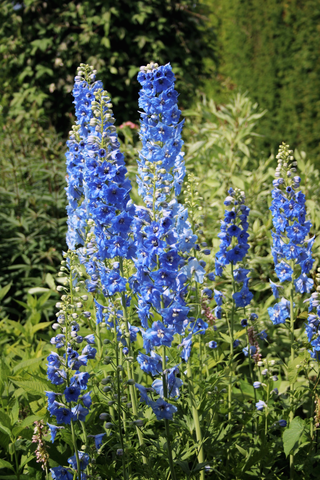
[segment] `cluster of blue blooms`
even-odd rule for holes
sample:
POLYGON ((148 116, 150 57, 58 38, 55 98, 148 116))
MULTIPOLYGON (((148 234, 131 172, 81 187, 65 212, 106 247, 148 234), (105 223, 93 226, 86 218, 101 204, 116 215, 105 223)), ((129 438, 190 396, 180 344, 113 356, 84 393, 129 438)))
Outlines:
MULTIPOLYGON (((253 296, 248 287, 250 270, 239 267, 235 270, 234 267, 237 263, 242 262, 249 249, 248 240, 249 236, 247 232, 248 228, 248 217, 250 210, 245 204, 245 193, 237 189, 230 188, 224 203, 227 207, 232 205, 231 209, 225 211, 225 216, 223 221, 221 221, 221 230, 218 236, 220 239, 220 248, 216 255, 215 272, 217 276, 221 276, 225 267, 230 264, 232 265, 232 274, 235 282, 242 287, 232 295, 236 307, 245 307, 250 304, 253 296)), ((215 311, 217 318, 221 318, 223 298, 222 292, 215 290, 214 297, 217 305, 215 311)))
MULTIPOLYGON (((276 171, 276 178, 273 183, 271 212, 275 229, 272 233, 273 241, 272 253, 275 264, 275 271, 280 283, 290 282, 294 285, 295 291, 302 294, 310 292, 313 287, 313 280, 308 277, 314 262, 311 251, 315 238, 308 238, 311 226, 310 222, 306 220, 305 195, 299 190, 300 177, 294 176, 296 164, 288 145, 282 144, 277 155, 278 163, 276 171), (301 275, 295 275, 295 267, 299 267, 301 275)), ((267 309, 271 320, 275 324, 285 323, 290 314, 290 302, 283 297, 277 304, 267 309)), ((275 298, 279 298, 279 290, 281 286, 270 281, 272 290, 275 298)))
MULTIPOLYGON (((305 330, 308 338, 308 340, 311 344, 313 350, 309 350, 310 354, 312 358, 318 361, 320 360, 320 316, 319 293, 315 291, 308 300, 304 301, 309 303, 308 313, 309 313, 305 330)), ((320 278, 319 272, 317 275, 317 279, 319 282, 320 278)))
MULTIPOLYGON (((137 359, 143 371, 154 376, 160 374, 165 375, 165 382, 156 379, 151 386, 161 397, 165 396, 164 382, 167 386, 167 396, 178 397, 181 384, 178 365, 169 369, 165 368, 166 360, 153 350, 158 347, 170 347, 176 333, 183 336, 181 357, 186 361, 189 359, 193 334, 204 333, 208 325, 202 319, 188 318, 189 310, 185 298, 187 290, 186 283, 195 273, 205 273, 199 262, 193 257, 189 257, 191 249, 195 248, 197 236, 193 234, 188 217, 188 210, 178 203, 175 196, 179 194, 185 174, 185 167, 183 159, 181 133, 183 121, 179 123, 180 113, 177 104, 178 94, 174 88, 175 79, 170 64, 160 67, 156 64, 150 64, 142 68, 137 78, 142 87, 140 93, 139 106, 145 111, 141 113, 141 127, 140 136, 142 144, 138 166, 138 178, 139 192, 145 203, 145 207, 137 208, 137 213, 133 225, 136 248, 135 264, 136 272, 130 279, 131 290, 138 295, 138 315, 140 320, 144 347, 146 354, 140 354, 137 359), (162 318, 151 322, 154 316, 162 318)), ((154 402, 141 391, 141 398, 152 408, 158 419, 163 418, 170 419, 176 408, 161 398, 154 402)))
MULTIPOLYGON (((75 297, 68 293, 67 287, 62 287, 64 293, 56 306, 60 309, 57 313, 57 323, 53 324, 53 329, 62 331, 51 339, 51 344, 57 348, 58 352, 52 352, 47 358, 47 372, 48 378, 53 385, 61 386, 64 390, 60 393, 50 391, 46 392, 48 403, 48 410, 51 416, 55 417, 57 425, 48 423, 53 443, 59 430, 65 428, 63 425, 72 425, 76 421, 84 422, 88 414, 92 403, 91 394, 87 387, 90 376, 88 372, 79 370, 88 364, 88 360, 96 358, 96 351, 94 347, 95 339, 93 334, 83 337, 79 334, 80 326, 77 320, 82 316, 89 317, 91 312, 83 311, 83 305, 81 300, 86 300, 88 296, 75 297)), ((75 471, 77 468, 76 455, 80 462, 81 470, 85 470, 89 461, 89 456, 83 452, 78 452, 67 461, 75 471)), ((73 473, 70 469, 61 467, 53 467, 51 470, 54 480, 61 480, 73 478, 73 473)), ((74 278, 72 270, 72 254, 67 267, 67 261, 63 261, 62 271, 64 275, 68 274, 70 269, 74 278)), ((97 448, 101 445, 103 434, 94 437, 97 448)), ((87 479, 84 471, 81 476, 81 480, 87 479)))
POLYGON ((115 120, 111 108, 110 98, 107 92, 100 89, 95 92, 95 98, 92 103, 93 117, 90 122, 89 131, 84 154, 85 160, 84 175, 85 195, 87 202, 87 212, 91 228, 85 253, 88 257, 84 262, 87 272, 92 279, 87 285, 89 291, 97 291, 99 279, 104 297, 113 296, 116 292, 125 292, 127 280, 121 277, 119 259, 124 258, 131 259, 135 253, 133 241, 129 235, 135 209, 130 198, 131 182, 126 178, 127 172, 124 162, 124 156, 119 150, 120 145, 114 124, 115 120), (106 267, 105 259, 115 259, 110 268, 106 267))
POLYGON ((92 116, 92 109, 91 105, 96 91, 102 87, 102 82, 96 80, 95 72, 91 66, 81 64, 78 69, 73 91, 76 119, 76 123, 73 127, 67 145, 68 149, 66 154, 67 176, 67 187, 66 187, 68 203, 67 210, 68 216, 67 225, 68 223, 67 242, 68 246, 71 250, 75 249, 77 245, 83 245, 85 238, 85 231, 87 219, 86 206, 84 195, 84 151, 88 134, 88 126, 92 116))

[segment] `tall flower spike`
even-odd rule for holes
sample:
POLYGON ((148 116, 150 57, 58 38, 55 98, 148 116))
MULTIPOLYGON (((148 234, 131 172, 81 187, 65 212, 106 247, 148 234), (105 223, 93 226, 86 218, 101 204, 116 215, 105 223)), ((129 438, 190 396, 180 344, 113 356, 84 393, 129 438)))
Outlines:
MULTIPOLYGON (((53 329, 62 331, 51 339, 51 344, 57 348, 58 352, 52 352, 47 358, 47 375, 52 384, 60 386, 60 393, 48 391, 46 395, 48 400, 48 412, 55 418, 58 425, 70 425, 74 446, 76 448, 74 432, 75 424, 79 421, 84 422, 89 412, 89 403, 90 392, 84 395, 90 375, 86 372, 79 370, 87 365, 89 359, 95 358, 96 349, 91 346, 94 340, 93 336, 84 339, 79 333, 80 327, 78 319, 82 314, 83 306, 81 299, 74 296, 73 286, 77 281, 77 269, 75 265, 78 261, 77 255, 74 251, 64 255, 67 260, 62 261, 61 273, 66 280, 61 299, 56 305, 59 310, 57 314, 57 323, 53 324, 53 329), (69 282, 70 290, 66 286, 69 282)), ((51 470, 53 478, 61 478, 60 472, 65 470, 68 479, 69 470, 62 467, 55 467, 51 470)), ((59 427, 50 424, 51 437, 53 442, 59 427)), ((73 469, 80 471, 79 453, 77 451, 75 455, 77 465, 73 469)))
MULTIPOLYGON (((223 221, 221 221, 221 230, 218 236, 220 239, 220 248, 216 255, 215 270, 217 276, 221 276, 225 267, 230 264, 234 266, 242 261, 249 249, 248 240, 249 236, 247 232, 248 228, 248 217, 250 210, 245 204, 245 193, 237 189, 230 188, 224 203, 227 207, 231 206, 231 209, 225 210, 225 216, 223 221)), ((240 289, 232 295, 237 307, 244 307, 250 304, 253 296, 248 287, 249 280, 248 275, 251 271, 241 267, 233 270, 234 281, 238 284, 242 285, 240 289)), ((217 317, 221 318, 222 293, 216 290, 214 297, 217 303, 216 312, 217 317)))
MULTIPOLYGON (((309 293, 313 287, 313 280, 307 276, 311 270, 314 262, 311 253, 314 237, 309 240, 308 237, 312 224, 306 220, 305 196, 299 189, 301 178, 295 175, 296 163, 289 146, 283 143, 279 148, 277 156, 278 163, 275 174, 276 178, 273 183, 271 211, 274 229, 272 233, 273 240, 272 253, 275 264, 275 272, 281 284, 285 282, 293 282, 295 291, 302 294, 309 293)), ((273 324, 284 323, 290 315, 290 303, 283 298, 278 304, 268 308, 268 313, 273 324)), ((279 298, 278 287, 275 283, 271 283, 274 296, 279 298)))
POLYGON ((77 71, 73 90, 76 118, 76 124, 72 128, 69 139, 67 143, 68 150, 66 154, 67 174, 67 187, 66 187, 68 202, 67 210, 68 216, 67 225, 68 223, 67 242, 68 246, 71 250, 75 249, 76 245, 83 245, 85 240, 85 230, 87 218, 86 209, 86 205, 84 201, 83 174, 84 162, 84 151, 88 134, 88 127, 92 114, 91 104, 94 98, 94 93, 97 89, 102 87, 102 82, 95 80, 95 71, 92 66, 81 64, 77 71))
POLYGON ((91 282, 94 286, 99 278, 104 295, 108 296, 125 290, 126 281, 119 275, 119 266, 115 263, 113 269, 106 269, 103 260, 108 259, 131 258, 135 251, 133 241, 130 236, 131 225, 135 208, 130 199, 131 182, 126 178, 127 172, 114 125, 115 121, 112 110, 112 105, 109 93, 100 89, 95 92, 95 98, 92 103, 93 117, 90 121, 89 133, 84 153, 85 159, 84 178, 85 194, 87 205, 87 212, 91 229, 86 247, 86 253, 89 258, 84 262, 88 272, 91 276, 91 282))
MULTIPOLYGON (((145 111, 141 113, 141 124, 140 137, 143 145, 138 163, 138 175, 137 180, 140 194, 145 202, 146 208, 137 208, 137 214, 133 226, 137 249, 134 261, 137 270, 130 280, 131 286, 138 296, 138 313, 142 327, 142 332, 146 354, 140 354, 138 360, 143 370, 154 375, 161 374, 167 358, 162 359, 154 351, 159 347, 171 347, 174 334, 184 335, 189 322, 187 317, 189 310, 185 301, 187 274, 180 269, 184 264, 183 254, 188 252, 194 247, 197 237, 193 234, 188 218, 188 211, 176 201, 176 196, 180 193, 185 171, 183 159, 181 133, 183 121, 179 123, 180 113, 177 104, 178 94, 174 88, 175 79, 170 64, 160 67, 156 64, 150 64, 142 68, 137 78, 142 87, 140 93, 139 106, 145 111), (161 316, 161 320, 152 322, 154 310, 161 316)), ((164 383, 157 379, 153 384, 160 396, 178 396, 180 381, 176 381, 175 373, 170 374, 166 372, 166 379, 164 383)), ((157 418, 171 418, 174 409, 168 407, 168 413, 161 399, 156 402, 147 399, 147 404, 153 408, 157 418)), ((167 372, 176 372, 179 368, 175 366, 167 372)))

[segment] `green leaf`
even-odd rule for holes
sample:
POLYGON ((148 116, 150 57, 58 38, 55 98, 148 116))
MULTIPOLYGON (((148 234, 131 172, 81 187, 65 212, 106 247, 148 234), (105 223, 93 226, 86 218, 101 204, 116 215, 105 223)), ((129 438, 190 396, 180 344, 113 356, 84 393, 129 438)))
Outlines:
POLYGON ((14 434, 16 438, 20 433, 23 430, 27 427, 28 427, 36 421, 41 420, 42 416, 38 415, 34 415, 26 418, 20 423, 13 428, 13 434, 14 434))
POLYGON ((293 449, 297 447, 300 439, 304 430, 305 425, 304 420, 299 417, 295 417, 292 421, 289 427, 285 430, 283 434, 283 438, 284 452, 287 457, 293 449))
POLYGON ((0 459, 0 468, 7 468, 13 471, 14 471, 14 467, 8 462, 4 460, 0 459))
POLYGON ((230 336, 227 335, 221 332, 219 332, 220 335, 225 342, 230 344, 231 343, 231 339, 230 336))
POLYGON ((240 177, 232 175, 231 178, 232 182, 234 185, 242 190, 245 190, 245 186, 243 181, 240 177))
POLYGON ((6 427, 1 424, 0 425, 0 431, 6 434, 10 437, 11 437, 11 431, 6 427))
POLYGON ((9 283, 9 284, 5 286, 0 289, 0 300, 2 300, 8 292, 10 290, 12 283, 9 283))
POLYGON ((55 282, 53 276, 49 273, 47 273, 45 279, 46 282, 50 288, 51 289, 55 291, 56 291, 56 287, 55 282))
POLYGON ((247 457, 248 453, 248 452, 238 445, 236 443, 235 445, 238 450, 243 456, 247 457))
POLYGON ((176 460, 175 463, 180 466, 180 467, 184 472, 187 476, 188 475, 190 474, 190 470, 188 464, 188 462, 186 461, 176 460))
POLYGON ((10 429, 12 428, 11 421, 11 420, 8 414, 7 414, 2 410, 0 410, 0 420, 1 424, 10 429))
POLYGON ((33 334, 40 330, 45 329, 51 325, 53 323, 51 322, 42 322, 32 327, 32 330, 33 334))
POLYGON ((18 381, 13 379, 12 377, 9 377, 13 383, 19 387, 23 388, 26 392, 33 394, 31 395, 40 394, 41 396, 45 396, 45 390, 49 390, 47 389, 49 388, 47 383, 33 380, 27 381, 18 380, 18 381))
MULTIPOLYGON (((15 475, 0 475, 0 480, 16 480, 19 478, 15 475)), ((33 478, 28 475, 22 475, 20 474, 19 476, 20 480, 34 480, 34 478, 33 478)))
POLYGON ((254 387, 243 380, 240 380, 239 383, 242 394, 247 396, 250 398, 254 398, 254 387))
POLYGON ((48 288, 42 287, 34 287, 28 290, 29 295, 30 294, 42 293, 50 291, 48 288))
POLYGON ((270 283, 264 282, 260 282, 253 285, 252 284, 252 289, 253 291, 257 291, 259 292, 264 291, 270 289, 270 283))
MULTIPOLYGON (((39 357, 41 358, 36 358, 25 360, 19 363, 14 367, 13 372, 15 374, 21 370, 29 367, 30 366, 35 365, 42 362, 44 358, 45 357, 39 357)), ((50 326, 51 322, 47 322, 46 322, 46 324, 49 323, 50 326)))
POLYGON ((305 360, 310 358, 310 355, 307 350, 306 350, 298 354, 300 355, 293 360, 291 360, 288 364, 288 381, 293 384, 296 380, 298 375, 299 369, 296 367, 301 364, 305 361, 305 360))

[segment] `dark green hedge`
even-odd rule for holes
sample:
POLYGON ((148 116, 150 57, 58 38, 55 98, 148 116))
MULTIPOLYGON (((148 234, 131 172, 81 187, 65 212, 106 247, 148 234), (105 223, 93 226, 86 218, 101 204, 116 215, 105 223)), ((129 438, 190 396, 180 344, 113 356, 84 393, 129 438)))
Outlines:
POLYGON ((204 67, 205 60, 214 56, 214 32, 207 23, 206 8, 193 0, 141 0, 137 1, 113 0, 44 1, 40 0, 25 0, 18 3, 10 0, 3 0, 0 5, 0 89, 4 94, 2 101, 4 112, 24 120, 30 115, 31 105, 35 105, 45 123, 47 119, 61 132, 66 132, 70 125, 70 117, 73 111, 70 94, 76 69, 80 62, 92 64, 99 71, 99 77, 112 95, 118 122, 138 119, 137 107, 138 87, 136 76, 140 66, 153 61, 172 64, 178 80, 178 88, 181 94, 182 104, 188 105, 189 100, 206 75, 204 67))
POLYGON ((269 112, 261 121, 259 131, 265 135, 264 146, 272 146, 275 151, 282 140, 298 148, 306 150, 319 164, 320 156, 320 0, 212 0, 214 20, 219 26, 217 31, 220 45, 220 82, 224 82, 233 88, 239 87, 243 91, 248 91, 250 97, 258 102, 261 108, 267 108, 269 112))

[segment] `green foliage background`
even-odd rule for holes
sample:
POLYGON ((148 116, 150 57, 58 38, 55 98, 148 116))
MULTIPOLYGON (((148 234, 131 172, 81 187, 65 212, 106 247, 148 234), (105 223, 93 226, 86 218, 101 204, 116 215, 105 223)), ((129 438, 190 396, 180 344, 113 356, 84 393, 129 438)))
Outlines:
POLYGON ((228 95, 228 90, 239 89, 247 91, 252 99, 258 102, 261 107, 269 111, 260 123, 258 132, 265 136, 261 143, 266 149, 276 151, 279 144, 284 141, 306 151, 319 166, 320 160, 320 46, 320 3, 316 0, 212 0, 212 22, 215 26, 218 40, 218 55, 220 63, 216 82, 209 86, 210 94, 222 98, 228 95))
POLYGON ((62 2, 58 0, 26 0, 20 3, 4 0, 0 6, 0 89, 3 93, 2 102, 5 113, 22 121, 33 116, 32 105, 36 106, 41 122, 53 124, 60 132, 67 133, 73 112, 70 94, 76 69, 81 62, 92 64, 99 72, 99 77, 110 92, 117 107, 117 119, 120 123, 128 120, 135 121, 139 117, 137 110, 138 83, 136 77, 139 67, 153 60, 160 64, 171 62, 178 80, 178 86, 183 103, 187 106, 194 91, 210 73, 210 69, 204 69, 205 58, 214 58, 214 31, 205 21, 207 8, 191 0, 144 0, 129 2, 122 0, 89 0, 62 2))

